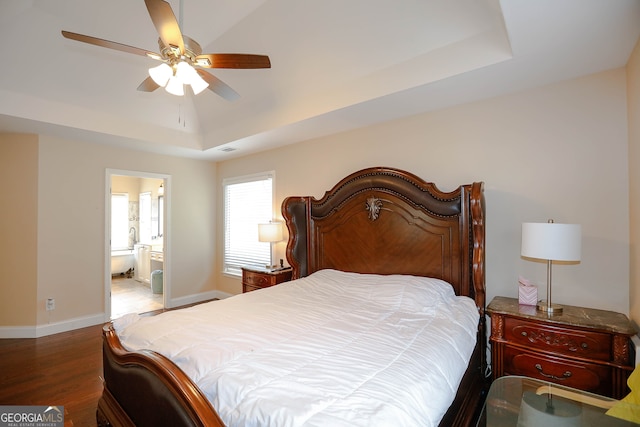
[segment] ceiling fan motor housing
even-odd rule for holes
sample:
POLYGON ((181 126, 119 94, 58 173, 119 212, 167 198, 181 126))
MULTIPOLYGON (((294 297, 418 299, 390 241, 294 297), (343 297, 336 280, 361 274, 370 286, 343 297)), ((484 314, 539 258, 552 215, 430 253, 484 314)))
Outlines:
POLYGON ((172 64, 180 60, 185 60, 191 64, 197 64, 196 59, 202 52, 201 46, 194 40, 187 36, 183 35, 184 53, 181 53, 179 47, 175 46, 168 46, 164 44, 161 38, 158 39, 158 44, 162 58, 168 61, 172 64))

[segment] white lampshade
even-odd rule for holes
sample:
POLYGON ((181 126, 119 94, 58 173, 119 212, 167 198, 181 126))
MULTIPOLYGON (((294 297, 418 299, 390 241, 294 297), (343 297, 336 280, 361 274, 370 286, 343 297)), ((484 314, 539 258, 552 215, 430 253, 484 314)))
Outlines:
POLYGON ((183 83, 175 76, 171 76, 165 88, 168 93, 178 96, 183 96, 184 94, 184 90, 183 83))
POLYGON ((176 65, 176 77, 184 84, 191 84, 193 77, 196 73, 192 66, 186 62, 182 61, 176 65))
POLYGON ((155 67, 149 69, 149 76, 153 79, 155 83, 162 87, 166 85, 169 79, 173 74, 171 67, 167 63, 163 63, 155 67))
POLYGON ((196 95, 206 89, 209 85, 194 69, 195 76, 192 79, 191 83, 191 87, 193 91, 196 95))
POLYGON ((527 257, 547 260, 562 261, 580 261, 581 257, 581 226, 577 224, 564 224, 549 222, 551 223, 522 223, 522 234, 521 255, 527 257))
POLYGON ((165 63, 163 63, 158 66, 149 69, 149 74, 155 83, 164 88, 170 93, 177 96, 184 96, 184 89, 183 85, 190 85, 195 95, 198 94, 208 87, 209 85, 188 62, 180 61, 175 65, 176 71, 174 76, 172 67, 165 63))
POLYGON ((282 223, 276 222, 269 222, 271 223, 258 224, 258 240, 261 242, 278 242, 283 240, 283 234, 282 223))

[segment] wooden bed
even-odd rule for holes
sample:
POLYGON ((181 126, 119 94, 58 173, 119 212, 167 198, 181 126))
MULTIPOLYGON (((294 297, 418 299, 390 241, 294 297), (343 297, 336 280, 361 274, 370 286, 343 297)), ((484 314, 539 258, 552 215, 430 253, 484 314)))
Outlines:
MULTIPOLYGON (((444 192, 410 173, 395 169, 378 167, 358 171, 341 180, 319 200, 312 197, 290 197, 283 201, 282 212, 289 231, 286 257, 296 279, 326 268, 358 273, 405 274, 443 279, 452 285, 456 294, 472 297, 480 314, 476 347, 453 403, 441 421, 440 426, 472 426, 479 411, 487 384, 485 376, 485 330, 484 217, 485 213, 482 183, 463 185, 451 192, 444 192)), ((104 390, 97 409, 98 425, 224 426, 215 410, 198 387, 172 362, 160 354, 150 351, 129 352, 124 349, 111 323, 103 327, 104 390)))

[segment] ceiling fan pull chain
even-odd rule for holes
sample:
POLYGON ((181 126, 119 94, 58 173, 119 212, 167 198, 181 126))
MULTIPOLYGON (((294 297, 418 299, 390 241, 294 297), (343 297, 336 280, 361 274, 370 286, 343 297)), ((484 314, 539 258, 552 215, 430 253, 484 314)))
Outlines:
POLYGON ((186 128, 186 118, 182 118, 182 112, 181 107, 182 109, 182 104, 179 104, 178 107, 179 112, 178 117, 178 121, 179 125, 181 122, 183 126, 183 128, 186 128))

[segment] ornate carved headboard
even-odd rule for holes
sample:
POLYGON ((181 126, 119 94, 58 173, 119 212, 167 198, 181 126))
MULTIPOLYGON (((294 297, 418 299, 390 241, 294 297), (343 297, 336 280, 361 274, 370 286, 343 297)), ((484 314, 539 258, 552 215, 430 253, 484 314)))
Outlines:
POLYGON ((485 209, 482 182, 464 185, 449 193, 442 192, 432 183, 426 182, 411 173, 391 168, 376 167, 355 172, 339 182, 319 200, 311 196, 286 198, 282 206, 282 213, 288 228, 287 260, 293 268, 293 278, 299 278, 324 268, 363 273, 390 274, 407 274, 440 278, 452 284, 456 293, 474 298, 482 315, 485 307, 484 248, 485 233, 484 226, 485 209))

